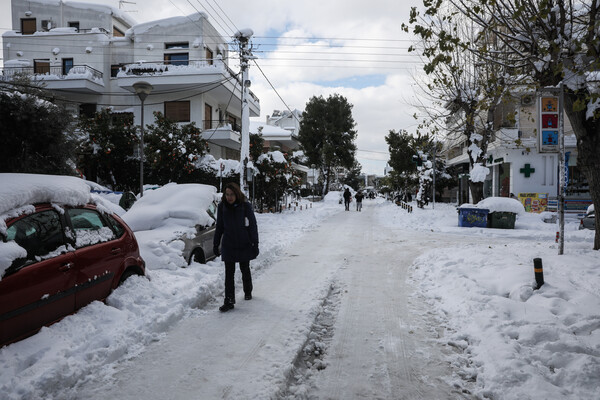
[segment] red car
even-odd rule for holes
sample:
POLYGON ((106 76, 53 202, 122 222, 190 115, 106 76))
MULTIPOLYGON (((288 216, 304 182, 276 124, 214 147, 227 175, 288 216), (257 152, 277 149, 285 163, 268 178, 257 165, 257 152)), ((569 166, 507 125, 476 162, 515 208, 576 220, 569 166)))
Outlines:
POLYGON ((6 220, 6 234, 0 234, 2 248, 14 254, 0 272, 0 346, 16 341, 36 333, 42 326, 51 324, 95 300, 104 300, 120 283, 133 274, 145 275, 145 264, 139 253, 138 244, 132 231, 117 215, 99 211, 93 204, 77 207, 59 207, 49 204, 35 204, 35 211, 6 220))

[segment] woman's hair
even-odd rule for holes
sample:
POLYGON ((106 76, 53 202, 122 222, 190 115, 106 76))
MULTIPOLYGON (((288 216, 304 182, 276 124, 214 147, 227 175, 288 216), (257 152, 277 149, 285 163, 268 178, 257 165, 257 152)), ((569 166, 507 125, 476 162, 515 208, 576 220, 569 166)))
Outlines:
POLYGON ((222 199, 221 199, 224 204, 227 204, 225 193, 226 189, 230 189, 235 195, 236 199, 236 203, 240 204, 246 201, 246 198, 244 194, 240 189, 239 185, 235 183, 231 182, 228 182, 224 187, 223 192, 222 199))

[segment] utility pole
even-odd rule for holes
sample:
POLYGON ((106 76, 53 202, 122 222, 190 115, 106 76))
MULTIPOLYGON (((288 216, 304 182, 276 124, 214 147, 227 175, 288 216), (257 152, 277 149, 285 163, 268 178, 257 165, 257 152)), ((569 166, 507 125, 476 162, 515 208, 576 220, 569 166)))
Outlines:
POLYGON ((563 112, 564 104, 564 93, 563 82, 561 81, 559 88, 559 101, 558 108, 559 114, 558 123, 559 147, 560 159, 559 166, 560 170, 559 193, 559 228, 560 232, 559 243, 559 255, 564 255, 564 236, 565 214, 566 181, 565 167, 565 153, 564 130, 564 116, 563 112))
POLYGON ((249 60, 257 58, 252 55, 252 47, 249 42, 253 34, 252 29, 244 29, 235 33, 234 37, 238 43, 240 60, 242 88, 241 99, 241 139, 240 162, 240 188, 247 196, 249 193, 246 172, 249 159, 249 115, 248 102, 250 82, 248 76, 249 60))
POLYGON ((432 187, 433 185, 432 202, 432 209, 435 209, 435 205, 436 185, 436 156, 437 144, 434 139, 433 144, 434 144, 433 153, 433 180, 432 187))

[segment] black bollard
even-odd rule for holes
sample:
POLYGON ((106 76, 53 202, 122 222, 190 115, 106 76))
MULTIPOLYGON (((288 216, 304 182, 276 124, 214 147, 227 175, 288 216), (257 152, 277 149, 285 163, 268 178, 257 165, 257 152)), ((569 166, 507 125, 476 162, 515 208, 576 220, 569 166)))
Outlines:
POLYGON ((543 271, 542 260, 541 258, 534 258, 534 270, 536 282, 536 290, 541 288, 541 287, 544 283, 543 271))

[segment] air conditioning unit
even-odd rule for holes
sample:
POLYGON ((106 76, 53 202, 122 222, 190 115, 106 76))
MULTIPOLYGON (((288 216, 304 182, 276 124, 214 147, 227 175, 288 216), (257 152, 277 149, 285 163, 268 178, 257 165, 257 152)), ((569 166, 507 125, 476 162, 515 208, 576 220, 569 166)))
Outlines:
POLYGON ((524 106, 529 106, 533 105, 534 101, 534 96, 532 95, 526 95, 521 97, 521 104, 524 106))
POLYGON ((48 31, 53 28, 51 20, 42 20, 41 22, 41 26, 43 31, 48 31))

